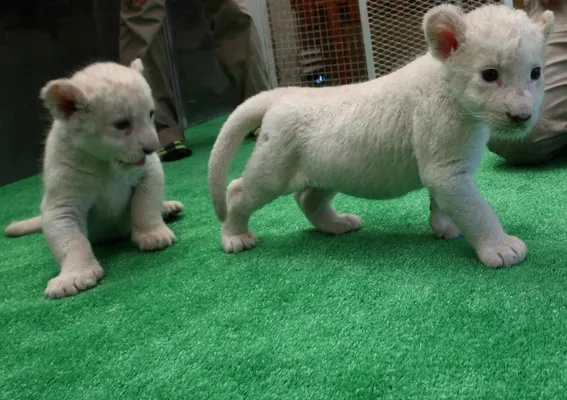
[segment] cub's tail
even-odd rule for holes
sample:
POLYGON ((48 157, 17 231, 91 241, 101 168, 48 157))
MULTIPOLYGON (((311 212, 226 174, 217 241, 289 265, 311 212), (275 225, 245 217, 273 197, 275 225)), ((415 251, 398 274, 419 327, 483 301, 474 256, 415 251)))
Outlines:
POLYGON ((41 232, 42 229, 41 224, 41 216, 37 216, 32 218, 20 221, 16 221, 9 224, 5 229, 5 234, 10 237, 18 237, 34 233, 41 232))
POLYGON ((260 125, 265 114, 272 106, 281 94, 281 90, 286 88, 281 88, 268 91, 262 92, 248 99, 236 108, 231 114, 221 129, 213 147, 210 156, 208 166, 208 179, 209 193, 217 219, 222 223, 226 217, 226 191, 228 171, 231 162, 241 143, 248 134, 260 125))

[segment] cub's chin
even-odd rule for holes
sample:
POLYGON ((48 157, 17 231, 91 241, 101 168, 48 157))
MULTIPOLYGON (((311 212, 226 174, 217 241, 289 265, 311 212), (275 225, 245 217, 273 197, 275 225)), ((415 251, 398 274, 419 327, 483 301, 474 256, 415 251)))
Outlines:
POLYGON ((497 120, 488 121, 488 125, 491 137, 498 139, 505 140, 518 140, 523 138, 529 134, 535 123, 535 119, 528 121, 520 123, 501 118, 497 120))

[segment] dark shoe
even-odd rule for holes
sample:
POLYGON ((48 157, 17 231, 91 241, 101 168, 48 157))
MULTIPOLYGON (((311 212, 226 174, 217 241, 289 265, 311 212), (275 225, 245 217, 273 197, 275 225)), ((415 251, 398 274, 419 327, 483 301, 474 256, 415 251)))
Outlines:
POLYGON ((169 162, 174 161, 188 157, 192 155, 192 151, 188 148, 180 141, 175 141, 157 150, 157 154, 162 162, 169 162))

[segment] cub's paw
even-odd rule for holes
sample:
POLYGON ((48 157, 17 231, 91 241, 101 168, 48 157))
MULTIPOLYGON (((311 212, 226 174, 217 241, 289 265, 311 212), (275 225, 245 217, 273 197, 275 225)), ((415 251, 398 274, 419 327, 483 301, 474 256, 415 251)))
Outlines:
POLYGON ((449 240, 457 238, 462 235, 459 229, 447 215, 441 212, 433 211, 430 215, 429 220, 429 224, 431 228, 437 237, 442 238, 449 240))
POLYGON ((333 218, 317 219, 319 220, 313 219, 312 221, 317 228, 322 232, 328 234, 336 235, 340 235, 352 232, 360 229, 362 225, 360 216, 352 214, 336 214, 333 218))
POLYGON ((520 263, 525 259, 527 252, 526 245, 517 237, 506 235, 503 239, 497 243, 480 246, 477 251, 478 256, 484 265, 490 268, 494 268, 509 267, 520 263))
POLYGON ((337 219, 328 222, 328 226, 325 226, 327 233, 338 235, 349 233, 361 229, 361 217, 357 215, 351 214, 339 214, 337 219))
POLYGON ((221 236, 222 236, 222 244, 223 250, 227 253, 237 253, 254 248, 256 245, 257 240, 256 236, 253 232, 249 230, 248 232, 239 234, 230 234, 223 232, 221 236))
POLYGON ((162 205, 162 216, 164 220, 167 220, 173 218, 183 211, 184 207, 184 206, 181 202, 177 201, 164 201, 162 205))
POLYGON ((146 230, 134 229, 132 235, 133 242, 136 243, 141 251, 153 251, 162 250, 173 245, 177 240, 175 234, 164 223, 156 227, 146 230))
POLYGON ((81 292, 96 286, 103 275, 103 269, 97 262, 78 268, 67 268, 63 267, 59 275, 53 279, 49 280, 46 288, 44 292, 44 297, 53 299, 73 296, 81 292))

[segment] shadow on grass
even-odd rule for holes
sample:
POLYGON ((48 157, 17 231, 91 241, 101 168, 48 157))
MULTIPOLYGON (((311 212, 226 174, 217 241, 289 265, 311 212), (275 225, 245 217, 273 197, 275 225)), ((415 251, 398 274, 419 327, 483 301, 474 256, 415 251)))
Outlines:
POLYGON ((394 265, 405 267, 409 265, 421 268, 430 266, 437 269, 439 265, 450 265, 455 267, 476 268, 480 266, 473 249, 463 237, 452 240, 443 240, 426 231, 388 231, 364 230, 336 236, 322 233, 314 228, 300 231, 277 234, 262 235, 259 231, 259 242, 257 247, 250 252, 257 252, 253 257, 259 261, 264 257, 269 263, 306 260, 306 264, 319 266, 327 261, 350 263, 355 262, 367 262, 378 267, 394 265))
MULTIPOLYGON (((145 252, 140 251, 136 244, 132 241, 130 237, 125 238, 95 245, 93 249, 95 256, 105 270, 105 276, 106 272, 110 272, 114 275, 119 275, 122 277, 131 273, 136 273, 133 271, 141 272, 145 270, 154 268, 154 264, 145 260, 156 259, 159 257, 163 258, 164 251, 169 249, 145 252), (142 262, 138 262, 141 255, 145 258, 142 262)), ((167 225, 175 232, 174 224, 184 219, 185 215, 181 214, 168 220, 167 225)))

